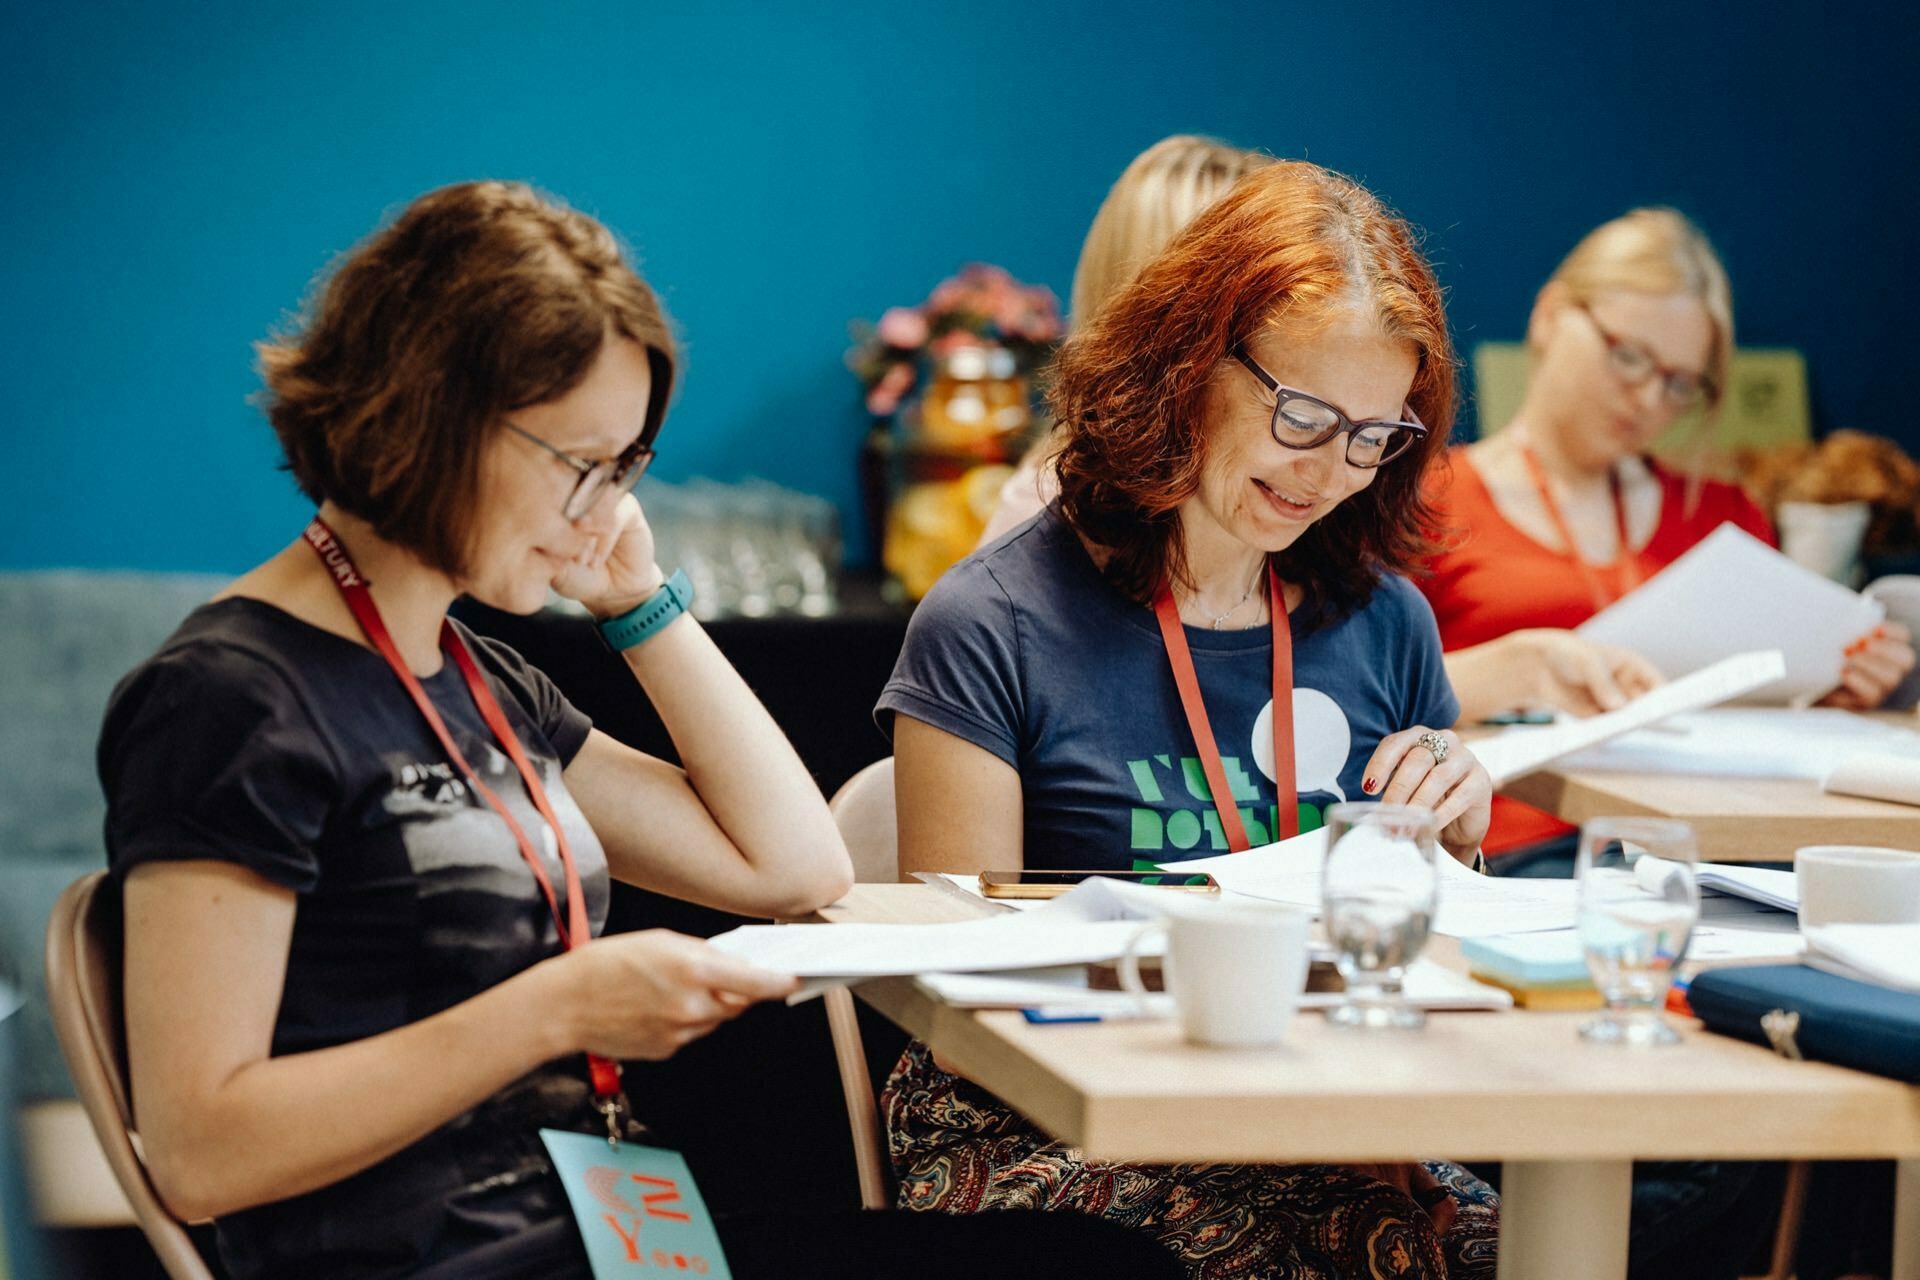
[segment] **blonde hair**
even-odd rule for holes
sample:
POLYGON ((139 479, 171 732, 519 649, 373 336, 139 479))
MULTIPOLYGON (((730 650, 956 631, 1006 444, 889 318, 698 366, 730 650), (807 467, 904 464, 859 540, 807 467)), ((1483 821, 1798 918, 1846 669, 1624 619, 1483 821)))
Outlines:
POLYGON ((1572 302, 1586 304, 1604 291, 1621 290, 1649 294, 1685 294, 1701 301, 1714 330, 1707 370, 1709 414, 1716 410, 1726 390, 1734 347, 1731 289, 1725 268, 1704 233, 1681 213, 1668 207, 1637 208, 1596 228, 1585 236, 1555 271, 1548 284, 1560 284, 1572 302))
POLYGON ((1197 135, 1177 135, 1161 140, 1135 158, 1116 181, 1095 216, 1085 240, 1075 272, 1070 299, 1070 320, 1077 329, 1201 212, 1218 200, 1246 173, 1273 163, 1273 157, 1197 135))

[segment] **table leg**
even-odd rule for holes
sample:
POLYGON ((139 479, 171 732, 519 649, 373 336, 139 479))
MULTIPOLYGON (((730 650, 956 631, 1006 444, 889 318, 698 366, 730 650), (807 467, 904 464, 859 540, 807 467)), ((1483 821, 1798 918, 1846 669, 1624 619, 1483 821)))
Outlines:
POLYGON ((1631 1161, 1545 1161, 1504 1162, 1501 1178, 1501 1216, 1498 1280, 1531 1280, 1552 1275, 1557 1280, 1625 1280, 1628 1258, 1628 1230, 1631 1202, 1631 1161))
POLYGON ((1898 1162, 1895 1195, 1895 1218, 1892 1280, 1920 1280, 1920 1159, 1904 1159, 1898 1162))

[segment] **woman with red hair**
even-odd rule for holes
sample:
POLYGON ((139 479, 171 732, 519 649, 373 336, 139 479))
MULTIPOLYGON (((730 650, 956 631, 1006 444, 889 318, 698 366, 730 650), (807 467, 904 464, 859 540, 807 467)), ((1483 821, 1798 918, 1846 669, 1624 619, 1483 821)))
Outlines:
MULTIPOLYGON (((1019 529, 951 569, 920 606, 877 714, 894 735, 902 870, 1129 867, 1221 853, 1321 825, 1326 803, 1364 797, 1432 808, 1448 854, 1473 865, 1489 818, 1489 777, 1448 727, 1458 718, 1430 608, 1400 574, 1426 553, 1422 478, 1443 449, 1454 411, 1454 361, 1437 284, 1408 227, 1358 184, 1309 164, 1283 161, 1249 174, 1143 269, 1061 351, 1050 396, 1064 436, 1058 500, 1019 529)), ((1196 1275, 1313 1277, 1491 1275, 1497 1229, 1496 1198, 1457 1166, 1092 1166, 913 1045, 897 1067, 884 1098, 903 1206, 957 1212, 1039 1206, 1093 1214, 1157 1234, 1196 1275)))

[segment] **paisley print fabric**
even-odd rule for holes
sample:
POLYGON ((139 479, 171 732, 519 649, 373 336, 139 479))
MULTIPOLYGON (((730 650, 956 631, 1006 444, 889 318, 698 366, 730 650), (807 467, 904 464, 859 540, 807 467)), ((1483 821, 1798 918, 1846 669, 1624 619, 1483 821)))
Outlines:
POLYGON ((916 1042, 902 1055, 882 1096, 900 1207, 960 1214, 1005 1209, 1047 1209, 1085 1213, 1151 1233, 1180 1258, 1193 1280, 1468 1280, 1495 1275, 1499 1202, 1492 1189, 1452 1163, 1426 1164, 1457 1208, 1447 1233, 1437 1234, 1427 1213, 1403 1191, 1360 1172, 1338 1166, 1193 1164, 1162 1166, 1089 1163, 1068 1145, 1050 1139, 992 1095, 935 1067, 927 1047, 916 1042))

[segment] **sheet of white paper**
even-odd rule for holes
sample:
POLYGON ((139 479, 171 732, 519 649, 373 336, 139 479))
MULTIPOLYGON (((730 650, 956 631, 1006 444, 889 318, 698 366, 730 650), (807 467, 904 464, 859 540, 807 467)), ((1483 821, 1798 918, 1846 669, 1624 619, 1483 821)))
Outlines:
MULTIPOLYGON (((1171 914, 1215 909, 1199 895, 1178 895, 1152 888, 1097 879, 1088 881, 1037 909, 947 924, 747 925, 711 938, 712 946, 765 968, 801 977, 850 979, 947 971, 974 972, 1079 964, 1117 958, 1145 921, 1171 914)), ((1164 939, 1152 937, 1140 948, 1141 954, 1159 954, 1164 939)))
POLYGON ((1563 758, 1561 768, 1584 770, 1822 780, 1844 762, 1868 752, 1902 755, 1920 782, 1920 733, 1878 720, 1831 708, 1790 709, 1723 706, 1670 717, 1654 727, 1633 732, 1563 758))
POLYGON ((1803 567, 1732 524, 1724 524, 1658 574, 1578 628, 1578 634, 1593 641, 1621 646, 1642 654, 1671 679, 1750 649, 1756 641, 1780 648, 1786 665, 1780 678, 1744 693, 1754 701, 1781 702, 1813 700, 1838 684, 1845 646, 1871 630, 1884 617, 1884 606, 1803 567))
POLYGON ((1498 736, 1476 741, 1471 747, 1498 787, 1571 754, 1682 713, 1698 710, 1735 698, 1778 678, 1784 669, 1782 654, 1777 649, 1736 654, 1650 691, 1613 712, 1542 727, 1515 727, 1498 736))
MULTIPOLYGON (((1572 880, 1510 879, 1478 875, 1442 852, 1437 912, 1433 926, 1435 932, 1460 937, 1569 928, 1576 918, 1572 880)), ((1210 872, 1227 891, 1254 898, 1296 905, 1318 912, 1321 901, 1321 871, 1328 843, 1325 827, 1290 839, 1238 853, 1162 865, 1182 870, 1210 872)))
MULTIPOLYGON (((1171 998, 1163 993, 1148 994, 1144 1011, 1131 993, 1088 989, 1085 968, 1006 974, 927 974, 916 977, 916 984, 933 996, 959 1008, 1043 1008, 1054 1015, 1082 1013, 1106 1018, 1136 1016, 1171 1016, 1176 1012, 1171 998)), ((1410 1003, 1432 1010, 1499 1009, 1512 1007, 1509 993, 1468 978, 1430 960, 1421 959, 1408 966, 1402 989, 1410 1003)), ((1302 1009, 1326 1008, 1342 1002, 1343 994, 1336 992, 1304 992, 1301 997, 1302 1009)))
POLYGON ((1684 963, 1688 968, 1739 961, 1768 960, 1789 960, 1799 957, 1805 948, 1804 940, 1798 931, 1723 925, 1698 925, 1691 935, 1684 963))
POLYGON ((1814 967, 1902 990, 1920 992, 1920 923, 1892 924, 1849 924, 1822 925, 1806 930, 1806 962, 1814 967))

